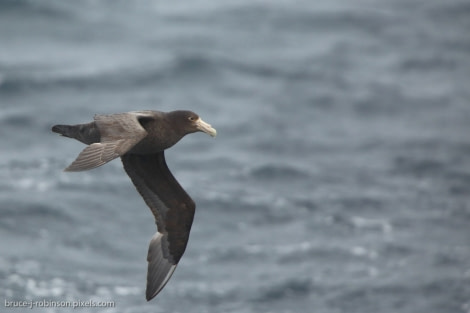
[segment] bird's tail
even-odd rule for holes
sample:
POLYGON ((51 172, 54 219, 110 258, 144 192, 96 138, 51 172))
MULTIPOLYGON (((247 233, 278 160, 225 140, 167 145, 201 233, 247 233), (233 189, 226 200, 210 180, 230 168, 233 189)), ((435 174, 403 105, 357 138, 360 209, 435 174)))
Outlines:
POLYGON ((55 125, 52 127, 52 131, 66 137, 72 138, 76 138, 78 132, 78 128, 77 125, 55 125))
POLYGON ((66 137, 72 138, 77 140, 88 145, 96 142, 100 142, 101 135, 97 126, 95 122, 90 122, 92 123, 73 125, 55 125, 52 127, 52 131, 66 137))

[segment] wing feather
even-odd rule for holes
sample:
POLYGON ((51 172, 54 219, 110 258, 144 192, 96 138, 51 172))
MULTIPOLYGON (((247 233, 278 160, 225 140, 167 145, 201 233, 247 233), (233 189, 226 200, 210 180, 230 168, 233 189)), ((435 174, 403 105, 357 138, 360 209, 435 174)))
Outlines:
POLYGON ((144 113, 131 112, 129 113, 123 113, 107 115, 96 115, 94 119, 101 134, 101 142, 92 144, 86 147, 79 155, 76 160, 65 169, 65 171, 82 171, 92 169, 100 166, 126 153, 147 135, 146 131, 139 122, 138 117, 142 116, 151 117, 150 115, 144 115, 144 113))
POLYGON ((151 240, 147 257, 148 263, 147 286, 147 300, 151 299, 157 295, 170 278, 185 250, 188 241, 195 210, 195 205, 193 201, 176 180, 167 167, 164 156, 164 152, 149 155, 139 155, 127 153, 121 157, 126 171, 138 191, 155 216, 158 231, 151 240))
POLYGON ((171 277, 177 265, 165 258, 163 252, 164 248, 162 247, 168 245, 167 239, 164 235, 157 231, 153 237, 150 243, 147 257, 148 267, 146 297, 148 301, 155 297, 164 287, 171 277))

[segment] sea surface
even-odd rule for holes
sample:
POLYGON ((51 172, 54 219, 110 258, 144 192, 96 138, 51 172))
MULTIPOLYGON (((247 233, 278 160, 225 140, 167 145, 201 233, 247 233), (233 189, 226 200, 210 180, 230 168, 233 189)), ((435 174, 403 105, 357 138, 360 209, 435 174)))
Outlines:
POLYGON ((138 1, 0 0, 0 312, 187 313, 344 313, 470 313, 470 4, 468 0, 316 0, 138 1), (190 134, 166 153, 170 169, 198 205, 187 250, 170 282, 152 302, 145 299, 148 242, 156 230, 152 215, 125 173, 119 159, 94 170, 72 174, 61 171, 84 149, 82 143, 51 133, 51 125, 90 122, 94 115, 147 109, 166 111, 192 109, 219 131, 215 140, 202 133, 190 134), (53 303, 67 301, 86 302, 112 301, 115 307, 52 308, 53 303), (13 308, 14 301, 29 301, 45 307, 13 308))

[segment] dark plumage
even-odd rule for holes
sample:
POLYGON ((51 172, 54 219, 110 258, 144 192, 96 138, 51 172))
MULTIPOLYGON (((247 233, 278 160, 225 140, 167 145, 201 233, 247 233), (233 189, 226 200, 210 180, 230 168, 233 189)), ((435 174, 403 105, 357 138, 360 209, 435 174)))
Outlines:
POLYGON ((65 171, 84 171, 100 166, 120 156, 125 170, 155 217, 158 230, 151 240, 147 257, 148 263, 146 298, 150 300, 157 295, 169 280, 185 250, 187 244, 195 210, 195 203, 179 184, 168 168, 165 159, 164 150, 176 144, 181 138, 190 133, 201 131, 215 137, 216 130, 200 119, 198 115, 189 111, 175 111, 166 113, 157 111, 137 111, 133 112, 106 115, 96 115, 91 123, 75 125, 56 125, 52 127, 52 131, 67 137, 76 139, 88 145, 65 171))

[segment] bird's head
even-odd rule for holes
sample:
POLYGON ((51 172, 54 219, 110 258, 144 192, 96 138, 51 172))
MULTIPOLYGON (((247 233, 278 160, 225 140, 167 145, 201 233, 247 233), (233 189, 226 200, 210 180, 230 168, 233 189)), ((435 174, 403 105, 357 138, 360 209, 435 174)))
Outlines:
POLYGON ((168 113, 173 121, 179 125, 179 128, 183 130, 185 134, 197 132, 203 132, 211 136, 211 137, 215 137, 217 133, 215 129, 209 124, 205 122, 195 113, 191 111, 174 111, 168 113))

